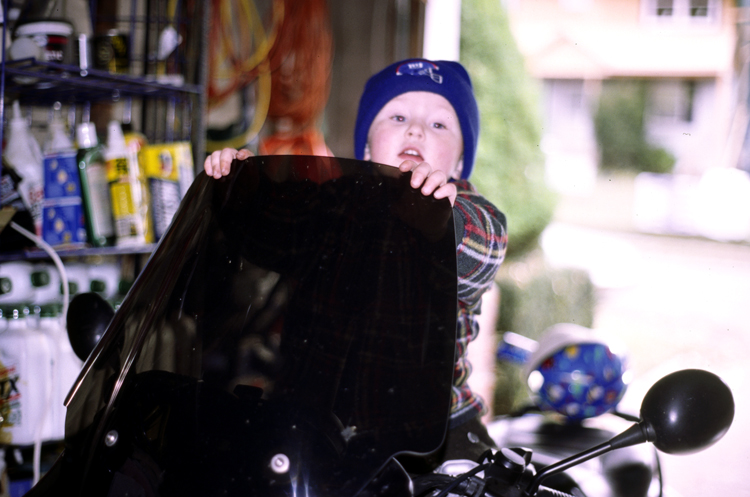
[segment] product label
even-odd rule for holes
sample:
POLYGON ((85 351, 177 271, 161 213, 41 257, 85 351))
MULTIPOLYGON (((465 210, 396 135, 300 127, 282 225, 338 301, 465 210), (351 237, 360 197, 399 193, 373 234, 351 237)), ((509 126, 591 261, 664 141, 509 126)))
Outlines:
POLYGON ((107 179, 109 183, 128 178, 129 174, 129 171, 127 158, 124 157, 120 158, 116 158, 108 160, 106 164, 107 175, 107 179))
POLYGON ((91 218, 91 222, 93 226, 94 233, 103 237, 110 237, 114 235, 114 229, 112 219, 112 214, 110 197, 106 171, 106 166, 101 163, 91 163, 86 169, 86 175, 89 187, 89 194, 91 202, 91 210, 88 214, 91 218))
POLYGON ((7 367, 0 363, 0 419, 0 444, 7 444, 12 442, 12 436, 7 430, 7 428, 20 425, 22 421, 21 416, 21 394, 19 388, 19 376, 14 365, 10 365, 7 367))
POLYGON ((77 246, 85 244, 87 241, 82 203, 80 198, 71 198, 69 199, 61 199, 45 200, 43 211, 43 220, 42 229, 43 239, 52 246, 77 246))
POLYGON ((117 245, 140 245, 153 242, 153 234, 150 228, 148 213, 148 194, 147 185, 141 181, 137 173, 138 169, 137 160, 132 167, 127 158, 109 159, 106 164, 107 176, 109 183, 114 228, 117 245))
MULTIPOLYGON (((135 215, 136 211, 134 207, 133 197, 131 185, 128 181, 121 183, 115 183, 111 185, 110 189, 112 204, 112 210, 115 220, 117 220, 135 215)), ((121 230, 116 230, 119 235, 121 230)))
POLYGON ((149 180, 149 186, 151 197, 151 206, 153 221, 154 234, 157 239, 161 238, 168 228, 172 220, 180 205, 180 188, 178 183, 154 178, 149 180))
POLYGON ((76 151, 44 156, 44 195, 46 199, 69 197, 81 197, 79 174, 76 156, 76 151))

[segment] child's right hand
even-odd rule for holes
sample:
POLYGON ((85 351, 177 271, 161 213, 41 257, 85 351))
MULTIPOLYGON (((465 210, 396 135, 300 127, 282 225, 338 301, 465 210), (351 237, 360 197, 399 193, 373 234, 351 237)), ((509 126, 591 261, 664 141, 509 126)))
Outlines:
POLYGON ((215 151, 208 156, 204 163, 204 169, 207 175, 218 179, 229 174, 231 168, 231 164, 234 159, 243 160, 254 155, 250 151, 245 149, 237 150, 229 148, 226 148, 220 151, 215 151))

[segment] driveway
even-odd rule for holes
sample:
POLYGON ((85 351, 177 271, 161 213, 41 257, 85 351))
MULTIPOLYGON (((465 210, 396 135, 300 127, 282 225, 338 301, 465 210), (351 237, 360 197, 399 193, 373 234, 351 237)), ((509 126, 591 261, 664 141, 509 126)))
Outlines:
POLYGON ((581 267, 588 270, 599 291, 594 327, 622 341, 627 347, 634 379, 623 401, 623 406, 637 412, 642 398, 649 386, 666 374, 683 368, 702 368, 720 375, 733 391, 736 405, 734 423, 726 436, 708 450, 689 456, 662 456, 666 483, 683 496, 750 495, 750 479, 743 473, 750 465, 750 360, 750 246, 744 243, 722 243, 704 239, 636 233, 629 224, 628 193, 626 188, 589 198, 564 200, 555 222, 548 229, 543 239, 545 253, 552 264, 581 267))

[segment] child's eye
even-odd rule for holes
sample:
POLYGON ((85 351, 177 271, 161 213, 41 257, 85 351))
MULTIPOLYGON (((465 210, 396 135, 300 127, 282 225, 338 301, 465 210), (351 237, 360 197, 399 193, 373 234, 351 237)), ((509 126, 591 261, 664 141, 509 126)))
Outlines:
POLYGON ((401 115, 395 115, 391 118, 395 121, 398 122, 403 122, 405 121, 405 117, 401 115))
POLYGON ((433 128, 438 129, 446 129, 446 126, 443 124, 438 122, 434 122, 436 123, 433 123, 433 128))

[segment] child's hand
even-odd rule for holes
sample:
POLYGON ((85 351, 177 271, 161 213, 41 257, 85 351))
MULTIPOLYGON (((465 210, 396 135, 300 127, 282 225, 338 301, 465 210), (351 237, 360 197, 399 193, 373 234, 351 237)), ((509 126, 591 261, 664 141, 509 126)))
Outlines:
POLYGON ((218 179, 229 174, 231 168, 231 164, 234 159, 243 160, 254 155, 250 151, 245 149, 237 150, 229 148, 222 149, 224 150, 214 152, 207 157, 204 163, 204 169, 208 176, 211 176, 218 179))
POLYGON ((428 163, 424 162, 418 164, 414 161, 406 160, 399 166, 399 170, 403 172, 412 172, 411 182, 411 186, 416 189, 420 189, 421 193, 426 196, 431 195, 437 199, 448 198, 452 207, 453 206, 457 195, 457 190, 455 185, 448 182, 448 177, 442 170, 434 170, 428 163))

